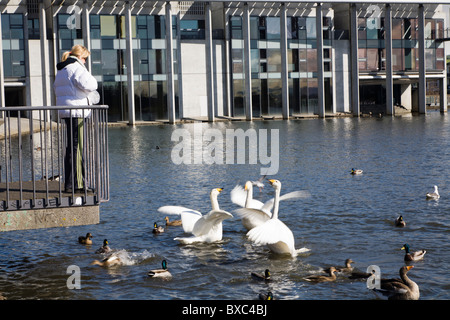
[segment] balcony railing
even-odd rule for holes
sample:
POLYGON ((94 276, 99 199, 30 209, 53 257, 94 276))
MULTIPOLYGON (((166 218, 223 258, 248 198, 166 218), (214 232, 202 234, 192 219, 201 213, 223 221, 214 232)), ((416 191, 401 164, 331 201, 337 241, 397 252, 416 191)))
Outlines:
POLYGON ((109 171, 107 106, 103 105, 91 106, 6 107, 0 109, 0 211, 13 210, 26 210, 91 205, 96 205, 109 200, 109 171), (65 171, 74 168, 65 168, 64 161, 66 146, 74 143, 68 140, 66 129, 66 122, 57 114, 60 109, 83 109, 83 115, 86 115, 82 132, 83 144, 83 156, 84 188, 81 192, 73 188, 66 193, 64 183, 65 171))

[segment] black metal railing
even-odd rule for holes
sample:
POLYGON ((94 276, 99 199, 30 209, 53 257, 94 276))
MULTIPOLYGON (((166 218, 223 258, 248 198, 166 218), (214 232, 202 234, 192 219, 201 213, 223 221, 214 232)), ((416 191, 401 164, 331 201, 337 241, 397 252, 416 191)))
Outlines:
MULTIPOLYGON (((11 210, 22 210, 90 205, 96 205, 109 200, 109 167, 108 144, 108 121, 107 112, 108 106, 102 105, 94 106, 56 106, 34 107, 8 107, 0 108, 0 211, 11 210), (67 146, 71 146, 73 142, 68 140, 67 123, 72 123, 61 118, 58 112, 63 109, 82 109, 83 127, 81 133, 83 141, 82 158, 84 188, 77 191, 72 181, 72 188, 66 189, 64 179, 66 170, 74 170, 73 166, 66 168, 64 161, 67 146)), ((72 162, 74 156, 71 151, 72 162)))

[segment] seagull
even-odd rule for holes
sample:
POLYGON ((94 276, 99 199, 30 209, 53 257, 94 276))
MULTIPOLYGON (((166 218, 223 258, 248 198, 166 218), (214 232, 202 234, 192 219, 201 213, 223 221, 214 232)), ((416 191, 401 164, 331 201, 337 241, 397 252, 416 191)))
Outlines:
POLYGON ((426 198, 430 200, 436 200, 440 198, 440 196, 438 191, 438 187, 436 184, 434 187, 434 192, 430 193, 428 193, 426 194, 426 198))

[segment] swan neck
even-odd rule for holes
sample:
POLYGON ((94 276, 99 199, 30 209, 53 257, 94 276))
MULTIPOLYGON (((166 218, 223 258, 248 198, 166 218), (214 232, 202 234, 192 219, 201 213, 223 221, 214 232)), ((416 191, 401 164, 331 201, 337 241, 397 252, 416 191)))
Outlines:
POLYGON ((218 201, 217 196, 217 195, 212 193, 210 196, 212 208, 212 210, 220 210, 218 201))
POLYGON ((406 273, 407 272, 403 271, 400 274, 400 276, 403 282, 409 287, 410 287, 410 288, 414 286, 415 282, 414 282, 410 279, 409 278, 406 273))
POLYGON ((275 189, 274 206, 273 210, 272 219, 277 219, 278 217, 279 206, 280 190, 278 187, 277 189, 275 189))
POLYGON ((252 189, 251 187, 247 189, 247 195, 245 205, 245 206, 247 209, 250 205, 250 203, 253 197, 252 193, 252 189))

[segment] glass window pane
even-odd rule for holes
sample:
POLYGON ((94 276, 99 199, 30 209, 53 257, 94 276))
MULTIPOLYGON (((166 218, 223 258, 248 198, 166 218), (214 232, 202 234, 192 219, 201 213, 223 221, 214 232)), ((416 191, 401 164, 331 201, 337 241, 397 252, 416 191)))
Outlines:
POLYGON ((266 36, 268 40, 280 39, 280 18, 278 17, 267 17, 266 20, 266 36))

